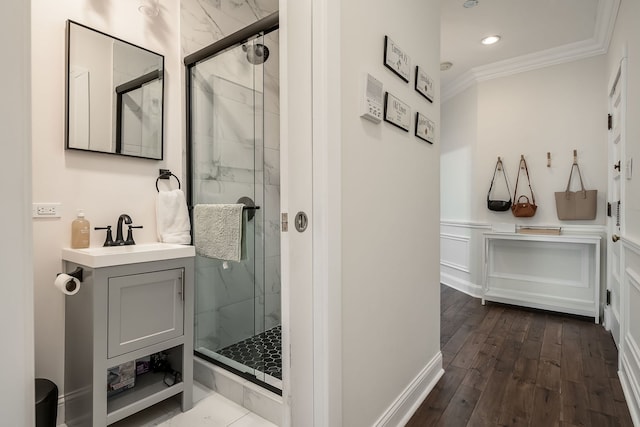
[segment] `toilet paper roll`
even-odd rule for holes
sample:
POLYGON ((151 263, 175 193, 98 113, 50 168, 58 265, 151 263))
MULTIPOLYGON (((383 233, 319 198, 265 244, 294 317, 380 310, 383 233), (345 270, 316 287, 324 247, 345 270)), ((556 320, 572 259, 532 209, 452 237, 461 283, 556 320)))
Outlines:
POLYGON ((59 274, 56 278, 54 282, 54 286, 62 292, 67 295, 74 295, 79 291, 80 287, 80 282, 78 279, 71 276, 67 274, 59 274))

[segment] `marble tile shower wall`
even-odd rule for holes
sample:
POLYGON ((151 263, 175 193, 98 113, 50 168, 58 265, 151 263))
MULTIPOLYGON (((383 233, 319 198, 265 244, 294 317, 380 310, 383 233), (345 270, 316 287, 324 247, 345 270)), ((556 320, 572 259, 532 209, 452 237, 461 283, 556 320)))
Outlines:
MULTIPOLYGON (((195 98, 197 104, 193 106, 196 124, 193 135, 196 146, 195 160, 198 174, 193 181, 202 203, 234 203, 239 197, 249 195, 263 208, 246 229, 246 247, 252 248, 255 239, 255 262, 230 263, 230 268, 224 269, 221 262, 214 260, 198 259, 196 266, 198 290, 196 305, 196 345, 216 350, 232 344, 280 324, 280 248, 279 225, 280 200, 279 145, 279 103, 278 36, 276 31, 266 36, 264 42, 270 50, 270 55, 262 70, 249 64, 240 48, 226 53, 224 65, 218 60, 215 71, 199 64, 196 77, 201 95, 195 98), (255 85, 264 89, 264 102, 259 102, 250 88, 255 85)), ((181 0, 182 39, 183 54, 188 55, 276 11, 278 7, 278 0, 181 0)))

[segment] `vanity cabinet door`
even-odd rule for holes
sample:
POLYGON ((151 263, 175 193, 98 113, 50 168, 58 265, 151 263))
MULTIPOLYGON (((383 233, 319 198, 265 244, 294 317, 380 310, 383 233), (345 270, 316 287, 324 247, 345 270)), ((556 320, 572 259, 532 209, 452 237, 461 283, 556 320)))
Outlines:
POLYGON ((110 358, 170 339, 183 335, 184 320, 183 315, 183 269, 168 270, 108 278, 108 358, 110 358))

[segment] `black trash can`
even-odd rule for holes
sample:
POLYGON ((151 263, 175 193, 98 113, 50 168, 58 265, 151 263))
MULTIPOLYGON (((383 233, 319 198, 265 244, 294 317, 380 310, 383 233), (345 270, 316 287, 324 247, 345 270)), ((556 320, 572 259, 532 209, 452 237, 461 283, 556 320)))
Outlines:
POLYGON ((35 381, 36 427, 56 427, 57 413, 58 390, 56 385, 51 380, 40 378, 36 378, 35 381))

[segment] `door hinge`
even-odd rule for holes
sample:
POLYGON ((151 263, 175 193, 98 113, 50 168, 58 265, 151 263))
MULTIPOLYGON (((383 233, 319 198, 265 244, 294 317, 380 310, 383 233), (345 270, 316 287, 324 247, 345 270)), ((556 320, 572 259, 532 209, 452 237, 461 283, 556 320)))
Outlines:
POLYGON ((611 217, 612 215, 611 211, 612 207, 611 208, 611 203, 607 202, 607 217, 611 217))
POLYGON ((607 124, 608 128, 608 130, 611 130, 613 126, 613 118, 611 114, 608 114, 607 124))
POLYGON ((281 213, 281 231, 284 232, 288 232, 288 213, 281 213))
POLYGON ((610 305, 611 303, 611 292, 612 291, 608 290, 606 292, 606 305, 610 305))

